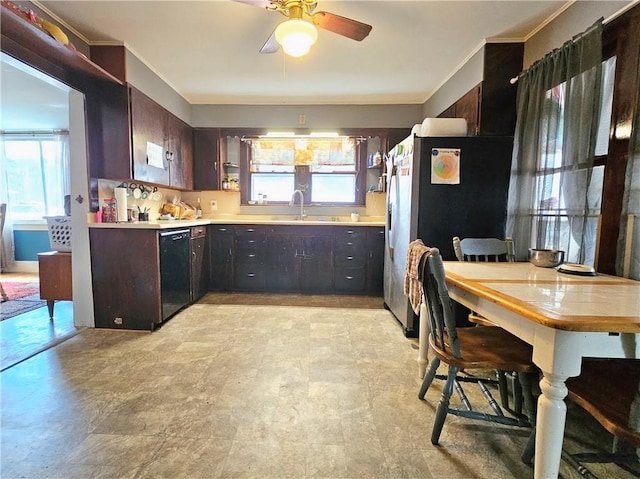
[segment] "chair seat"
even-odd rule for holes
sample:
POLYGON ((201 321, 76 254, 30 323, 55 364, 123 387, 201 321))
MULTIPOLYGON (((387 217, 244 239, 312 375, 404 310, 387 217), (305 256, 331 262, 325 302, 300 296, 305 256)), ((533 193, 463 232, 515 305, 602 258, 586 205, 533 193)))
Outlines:
POLYGON ((629 426, 631 408, 634 397, 640 402, 640 360, 622 359, 584 359, 582 366, 582 373, 576 378, 571 378, 566 381, 569 398, 589 413, 608 431, 615 436, 640 447, 640 430, 634 430, 629 426))
POLYGON ((435 356, 447 363, 462 369, 487 369, 508 370, 520 373, 533 373, 536 369, 532 362, 532 347, 528 344, 501 328, 495 327, 473 327, 469 328, 456 328, 462 354, 462 358, 457 358, 450 353, 450 345, 447 338, 444 339, 448 350, 444 351, 436 346, 430 337, 429 344, 435 356))

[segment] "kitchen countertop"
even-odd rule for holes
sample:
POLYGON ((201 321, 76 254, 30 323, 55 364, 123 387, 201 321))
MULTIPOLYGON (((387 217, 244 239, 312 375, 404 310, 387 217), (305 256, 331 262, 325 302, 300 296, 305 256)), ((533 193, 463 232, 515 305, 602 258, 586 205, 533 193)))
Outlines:
POLYGON ((92 228, 133 229, 160 229, 180 228, 213 224, 250 224, 308 226, 316 225, 325 226, 385 226, 384 217, 379 216, 361 217, 359 221, 351 221, 350 217, 338 217, 338 221, 333 221, 324 217, 311 217, 302 221, 296 219, 292 216, 281 215, 279 216, 239 215, 230 215, 210 218, 205 218, 190 220, 155 220, 147 222, 117 223, 89 223, 88 226, 92 228))

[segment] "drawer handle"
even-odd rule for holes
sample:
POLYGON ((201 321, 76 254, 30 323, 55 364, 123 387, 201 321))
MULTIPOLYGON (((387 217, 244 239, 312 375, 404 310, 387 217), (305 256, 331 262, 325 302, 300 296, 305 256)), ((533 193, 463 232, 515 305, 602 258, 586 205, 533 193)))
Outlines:
POLYGON ((352 246, 354 244, 351 242, 347 242, 348 247, 349 246, 352 246))
POLYGON ((255 240, 248 240, 248 243, 255 243, 255 240))
POLYGON ((248 272, 247 277, 255 277, 255 274, 253 273, 249 273, 248 272))
POLYGON ((225 228, 219 228, 218 231, 221 232, 225 232, 228 230, 225 228))
POLYGON ((247 256, 250 258, 253 258, 257 255, 253 254, 248 254, 247 256))
POLYGON ((348 229, 347 234, 354 234, 354 231, 353 230, 349 230, 348 229))
POLYGON ((255 229, 249 228, 245 230, 248 232, 255 232, 255 229))
POLYGON ((345 276, 345 279, 350 280, 355 279, 351 276, 345 276))
POLYGON ((347 256, 346 260, 347 259, 348 260, 352 260, 355 259, 351 256, 347 256))

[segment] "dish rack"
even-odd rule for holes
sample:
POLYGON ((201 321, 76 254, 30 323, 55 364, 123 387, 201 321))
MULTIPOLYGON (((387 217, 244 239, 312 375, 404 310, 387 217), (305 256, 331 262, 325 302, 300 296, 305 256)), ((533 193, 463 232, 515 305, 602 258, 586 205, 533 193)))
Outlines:
POLYGON ((45 218, 47 222, 50 245, 53 250, 60 252, 71 252, 71 236, 72 232, 71 221, 71 216, 51 216, 45 218))

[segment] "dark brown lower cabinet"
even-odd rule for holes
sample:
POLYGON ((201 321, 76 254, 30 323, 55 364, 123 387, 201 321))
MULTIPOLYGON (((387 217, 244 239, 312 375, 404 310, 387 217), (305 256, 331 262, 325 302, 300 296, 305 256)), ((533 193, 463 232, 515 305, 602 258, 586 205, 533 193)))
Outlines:
POLYGON ((267 283, 267 255, 265 249, 265 241, 266 229, 264 226, 242 225, 235 225, 234 275, 234 290, 238 291, 257 292, 264 291, 267 283))
POLYGON ((191 232, 190 244, 191 262, 191 268, 190 301, 193 302, 201 298, 208 291, 208 283, 209 269, 207 243, 207 226, 198 226, 190 228, 191 232))
POLYGON ((332 276, 332 231, 331 227, 305 226, 279 226, 270 228, 267 235, 266 252, 269 259, 268 268, 268 280, 266 286, 266 291, 281 292, 296 292, 327 293, 333 291, 332 276))
POLYGON ((160 261, 159 239, 157 230, 113 229, 90 228, 91 260, 94 302, 95 326, 99 328, 134 329, 151 330, 162 321, 160 261))
POLYGON ((281 225, 275 226, 253 225, 209 225, 210 263, 210 290, 215 291, 229 291, 307 293, 382 294, 384 239, 384 227, 359 226, 355 227, 325 225, 281 225))
POLYGON ((234 227, 231 225, 208 225, 209 261, 209 291, 233 291, 233 286, 234 239, 234 227))
POLYGON ((367 285, 368 291, 372 294, 382 294, 383 290, 384 260, 385 236, 385 227, 369 227, 367 230, 367 246, 368 254, 367 285))

